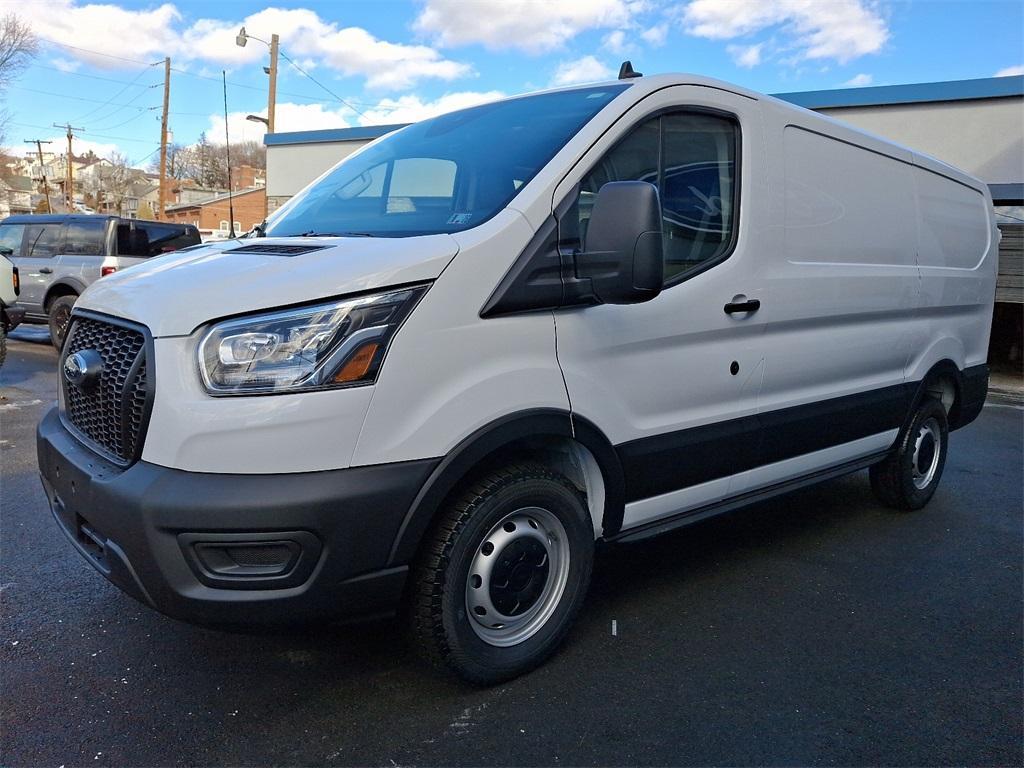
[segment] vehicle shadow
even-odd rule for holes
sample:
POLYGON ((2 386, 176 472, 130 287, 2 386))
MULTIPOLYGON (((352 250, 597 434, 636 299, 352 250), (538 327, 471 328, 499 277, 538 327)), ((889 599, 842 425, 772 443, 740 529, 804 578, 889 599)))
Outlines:
MULTIPOLYGON (((749 558, 757 558, 788 547, 801 546, 801 540, 817 540, 859 517, 872 514, 872 496, 864 473, 763 502, 639 543, 602 548, 597 556, 589 597, 579 620, 583 635, 603 627, 605 613, 618 611, 624 614, 643 612, 650 592, 674 588, 718 570, 742 568, 749 558)), ((275 671, 290 675, 300 670, 308 685, 336 691, 359 681, 398 674, 409 684, 419 683, 434 687, 443 680, 455 691, 474 690, 456 679, 432 671, 419 660, 406 641, 406 629, 400 616, 372 621, 324 625, 271 627, 260 629, 217 629, 201 628, 154 616, 154 620, 170 622, 180 647, 169 651, 214 664, 257 666, 265 673, 275 671)), ((707 600, 713 602, 719 598, 708 592, 707 600)))

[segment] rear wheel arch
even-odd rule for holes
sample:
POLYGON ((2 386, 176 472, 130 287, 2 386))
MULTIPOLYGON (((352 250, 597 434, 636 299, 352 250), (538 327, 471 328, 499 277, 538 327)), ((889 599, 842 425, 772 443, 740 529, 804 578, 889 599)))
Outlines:
POLYGON ((955 362, 949 359, 943 359, 933 365, 917 385, 914 395, 910 403, 907 417, 908 421, 926 397, 931 397, 941 403, 945 409, 948 421, 951 427, 958 423, 960 406, 962 401, 962 372, 955 362))
POLYGON ((525 460, 542 463, 567 478, 586 496, 595 530, 610 536, 620 529, 624 508, 625 488, 621 465, 611 444, 599 429, 587 420, 558 409, 536 409, 504 417, 475 431, 445 456, 421 488, 405 516, 393 543, 388 565, 401 565, 413 560, 427 531, 446 502, 482 474, 504 464, 525 460))
POLYGON ((50 308, 54 300, 63 296, 80 296, 86 287, 76 282, 66 281, 62 281, 51 286, 46 293, 43 303, 44 311, 49 315, 50 308))

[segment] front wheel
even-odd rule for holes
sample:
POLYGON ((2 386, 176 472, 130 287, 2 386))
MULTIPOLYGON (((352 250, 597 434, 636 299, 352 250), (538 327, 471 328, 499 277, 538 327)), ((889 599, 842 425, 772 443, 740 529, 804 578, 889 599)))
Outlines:
POLYGON ((542 663, 561 644, 582 604, 589 583, 594 551, 593 529, 583 496, 566 478, 539 464, 522 463, 494 472, 467 489, 440 517, 415 567, 410 604, 412 630, 417 647, 429 660, 446 665, 464 678, 477 684, 492 684, 520 675, 542 663))
POLYGON ((48 319, 51 341, 55 348, 60 352, 70 322, 72 310, 78 297, 74 295, 66 295, 58 297, 51 302, 48 309, 48 319))
POLYGON ((877 498, 888 507, 901 510, 916 510, 925 506, 935 492, 943 471, 947 453, 948 439, 948 426, 945 408, 939 401, 927 397, 917 409, 908 427, 900 436, 894 452, 882 462, 870 468, 870 477, 872 488, 877 498))

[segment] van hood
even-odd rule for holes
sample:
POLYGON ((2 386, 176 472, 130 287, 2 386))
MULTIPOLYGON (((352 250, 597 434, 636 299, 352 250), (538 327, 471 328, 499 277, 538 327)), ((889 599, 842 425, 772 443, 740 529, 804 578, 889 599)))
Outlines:
POLYGON ((444 234, 404 238, 259 238, 218 243, 177 253, 170 253, 102 278, 85 291, 75 306, 138 322, 148 327, 154 337, 188 335, 200 325, 217 318, 321 300, 351 293, 437 278, 459 249, 455 239, 444 234))

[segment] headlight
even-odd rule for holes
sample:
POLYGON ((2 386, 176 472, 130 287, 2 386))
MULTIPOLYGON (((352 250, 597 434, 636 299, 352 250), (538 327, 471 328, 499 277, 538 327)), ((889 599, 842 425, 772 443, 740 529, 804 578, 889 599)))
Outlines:
POLYGON ((288 310, 249 316, 217 323, 205 334, 198 348, 199 368, 205 388, 213 395, 237 395, 305 391, 368 384, 374 381, 392 337, 426 290, 426 285, 408 288, 288 310))

